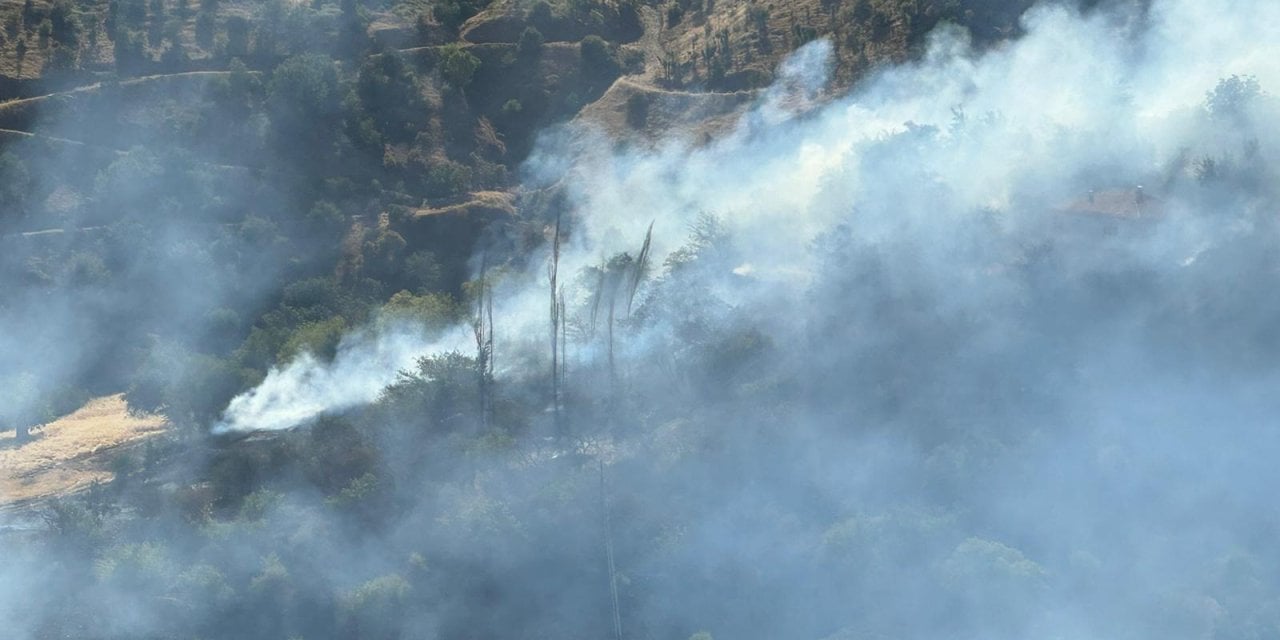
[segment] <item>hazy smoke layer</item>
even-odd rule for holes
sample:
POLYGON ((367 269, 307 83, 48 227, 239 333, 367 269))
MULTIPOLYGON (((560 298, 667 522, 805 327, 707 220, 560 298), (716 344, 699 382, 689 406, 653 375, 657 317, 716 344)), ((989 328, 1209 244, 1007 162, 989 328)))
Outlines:
MULTIPOLYGON (((1069 248, 1068 271, 1096 259, 1137 260, 1143 268, 1174 269, 1238 233, 1250 199, 1183 198, 1201 160, 1264 166, 1271 156, 1275 101, 1267 95, 1233 95, 1230 85, 1206 108, 1206 96, 1232 75, 1254 76, 1262 87, 1280 86, 1279 43, 1266 35, 1280 23, 1280 7, 1265 2, 1238 2, 1227 8, 1180 0, 1167 0, 1143 12, 1099 12, 1087 17, 1056 5, 1034 10, 1025 17, 1026 37, 995 51, 975 54, 961 31, 943 29, 935 33, 923 61, 882 71, 847 97, 813 108, 829 68, 830 44, 817 41, 798 52, 780 68, 779 81, 730 136, 700 148, 669 139, 658 151, 615 154, 607 142, 579 129, 548 136, 527 167, 530 186, 555 182, 568 171, 576 227, 560 269, 572 275, 619 251, 637 251, 650 222, 656 221, 654 265, 683 243, 688 229, 704 214, 713 214, 731 235, 740 263, 728 264, 701 283, 714 291, 733 285, 733 303, 747 314, 795 316, 783 305, 822 268, 811 243, 834 231, 879 251, 902 251, 881 257, 941 294, 944 305, 973 305, 971 286, 947 291, 960 276, 956 243, 984 243, 982 290, 1000 290, 1017 243, 1046 242, 1069 248), (1121 250, 1118 257, 1071 245, 1081 228, 1090 226, 1146 229, 1133 237, 1093 239, 1121 250), (1234 207, 1232 222, 1208 223, 1188 211, 1234 207), (750 276, 752 287, 723 277, 750 276)), ((388 361, 402 365, 426 347, 365 337, 350 341, 332 367, 306 359, 270 375, 262 388, 235 400, 221 429, 267 429, 289 427, 324 410, 374 398, 378 386, 392 380, 388 361)), ((546 301, 541 266, 499 303, 499 344, 522 353, 542 337, 546 301)), ((858 306, 859 299, 828 301, 858 306)))
MULTIPOLYGON (((918 62, 882 70, 845 96, 824 95, 830 45, 809 44, 781 68, 778 82, 727 136, 624 149, 577 125, 547 134, 525 169, 529 189, 564 184, 569 205, 559 282, 565 284, 561 440, 537 438, 550 432, 547 262, 495 277, 495 392, 463 357, 414 362, 429 352, 463 350, 470 326, 435 343, 415 329, 375 327, 347 336, 331 363, 304 355, 232 402, 214 431, 272 430, 317 423, 277 450, 244 450, 268 465, 290 445, 305 450, 298 475, 325 478, 329 459, 378 471, 272 500, 255 492, 222 521, 197 512, 198 534, 166 520, 141 533, 171 544, 117 549, 94 566, 103 579, 84 589, 111 637, 181 636, 196 627, 252 637, 343 637, 323 615, 338 606, 352 638, 617 637, 684 639, 705 628, 717 638, 916 639, 1268 638, 1280 628, 1280 517, 1276 512, 1280 359, 1279 163, 1280 88, 1280 4, 1266 0, 1160 0, 1083 14, 1053 4, 1027 14, 1024 36, 993 51, 974 51, 963 33, 943 28, 918 62), (378 400, 350 423, 315 419, 378 400), (650 223, 654 225, 648 273, 634 274, 650 223)), ((1 623, 33 638, 14 592, 46 594, 35 554, 1 558, 1 623)), ((250 463, 229 455, 216 471, 239 482, 250 463)))

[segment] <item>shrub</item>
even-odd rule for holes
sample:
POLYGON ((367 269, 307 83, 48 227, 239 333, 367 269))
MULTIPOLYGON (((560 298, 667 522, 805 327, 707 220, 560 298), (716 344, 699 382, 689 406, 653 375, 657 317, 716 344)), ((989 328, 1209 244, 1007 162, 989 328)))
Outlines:
POLYGON ((647 124, 651 99, 647 94, 639 93, 635 93, 628 98, 626 106, 626 116, 628 124, 635 129, 643 129, 647 124))
POLYGON ((383 314, 389 318, 410 320, 420 322, 437 329, 447 327, 457 319, 458 309, 452 298, 444 294, 435 294, 415 295, 407 291, 401 291, 394 295, 383 307, 383 314))
POLYGON ((601 37, 593 35, 582 40, 580 44, 580 52, 584 70, 590 75, 598 77, 616 73, 618 64, 609 44, 601 37))
POLYGON ((290 360, 305 352, 326 360, 332 359, 336 353, 338 345, 347 329, 347 323, 342 317, 336 316, 323 321, 307 323, 296 329, 282 347, 277 356, 278 361, 283 362, 290 360))
POLYGON ((452 195, 464 192, 470 188, 471 180, 471 173, 469 168, 457 162, 446 160, 430 165, 427 172, 427 188, 434 195, 452 195))
POLYGON ((374 640, 389 640, 401 637, 401 622, 405 616, 406 603, 411 587, 406 579, 398 575, 387 575, 368 581, 343 598, 341 611, 346 637, 374 640))
POLYGON ((247 55, 249 50, 249 44, 250 22, 242 16, 232 15, 227 18, 226 23, 227 42, 225 53, 228 57, 243 57, 247 55))
POLYGON ((403 274, 407 282, 418 292, 427 292, 440 290, 444 286, 442 269, 439 261, 435 254, 429 251, 419 251, 410 255, 405 259, 403 267, 403 274))
POLYGON ((212 11, 203 10, 196 16, 195 27, 195 36, 197 44, 204 49, 209 49, 213 47, 216 27, 216 18, 212 11))
POLYGON ((684 9, 677 3, 672 5, 668 8, 667 15, 667 23, 669 27, 675 27, 682 21, 684 14, 684 9))
POLYGON ((547 26, 551 24, 554 19, 554 12, 550 3, 545 0, 539 0, 530 9, 528 18, 530 22, 536 25, 547 26))

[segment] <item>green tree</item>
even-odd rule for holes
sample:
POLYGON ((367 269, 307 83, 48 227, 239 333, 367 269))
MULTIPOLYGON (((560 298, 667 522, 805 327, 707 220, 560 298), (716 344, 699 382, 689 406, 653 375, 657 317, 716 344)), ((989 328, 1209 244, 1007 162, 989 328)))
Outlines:
POLYGON ((164 0, 150 0, 149 5, 149 35, 153 41, 159 41, 164 26, 168 20, 168 11, 164 0))
POLYGON ((457 43, 443 46, 440 50, 439 67, 442 77, 452 86, 459 89, 468 85, 481 65, 481 61, 457 43))
POLYGON ((212 11, 203 10, 196 16, 195 27, 195 36, 197 44, 204 49, 209 49, 213 47, 216 28, 216 17, 212 11))
POLYGON ((336 67, 330 58, 319 53, 289 57, 273 71, 269 85, 267 103, 273 131, 278 143, 309 154, 298 157, 311 160, 330 157, 332 153, 332 143, 340 125, 340 109, 339 80, 336 67))
POLYGON ((588 76, 599 78, 615 74, 618 70, 618 64, 610 45, 600 36, 592 35, 583 39, 579 46, 584 71, 588 76))
POLYGON ((527 60, 536 58, 541 54, 545 39, 542 33, 536 27, 530 26, 522 32, 517 45, 517 52, 520 57, 527 60))
POLYGON ((432 14, 435 19, 451 30, 456 30, 467 20, 476 14, 485 5, 489 3, 485 0, 439 0, 432 6, 432 14))
POLYGON ((225 53, 229 57, 245 57, 249 51, 250 22, 242 16, 232 15, 227 18, 226 23, 227 40, 225 53))
POLYGON ((1211 116, 1216 119, 1229 120, 1239 120, 1245 117, 1248 108, 1262 93, 1261 86, 1256 77, 1233 75, 1222 80, 1206 95, 1206 108, 1211 116))
POLYGON ((51 45, 51 41, 53 32, 53 26, 51 21, 47 18, 40 22, 37 31, 39 48, 43 49, 47 48, 51 45))
POLYGON ((373 579, 362 585, 343 598, 340 611, 344 633, 347 637, 374 640, 392 640, 402 637, 401 627, 406 616, 410 584, 402 576, 392 574, 373 579))
POLYGON ((139 30, 127 29, 118 33, 115 40, 114 55, 117 68, 121 73, 132 74, 140 72, 149 60, 146 53, 147 37, 145 33, 139 30))
POLYGON ((15 45, 15 51, 17 60, 16 71, 19 78, 22 76, 22 70, 25 59, 28 52, 28 47, 25 36, 20 36, 15 45))
POLYGON ((74 7, 70 0, 56 0, 50 8, 49 18, 51 27, 51 32, 53 39, 63 46, 74 49, 79 46, 82 27, 74 12, 74 7))
POLYGON ((424 125, 427 112, 427 105, 411 68, 397 51, 389 51, 384 54, 367 58, 358 75, 356 88, 362 110, 373 118, 380 134, 393 141, 404 141, 411 140, 416 131, 424 125))

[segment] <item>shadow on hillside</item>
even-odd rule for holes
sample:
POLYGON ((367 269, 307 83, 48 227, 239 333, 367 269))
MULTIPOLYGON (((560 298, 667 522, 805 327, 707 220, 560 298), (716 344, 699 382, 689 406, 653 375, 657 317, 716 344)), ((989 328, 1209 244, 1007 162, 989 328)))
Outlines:
POLYGON ((18 449, 25 445, 33 443, 43 438, 44 434, 39 427, 33 427, 26 438, 20 441, 12 435, 7 434, 0 437, 0 451, 18 449))

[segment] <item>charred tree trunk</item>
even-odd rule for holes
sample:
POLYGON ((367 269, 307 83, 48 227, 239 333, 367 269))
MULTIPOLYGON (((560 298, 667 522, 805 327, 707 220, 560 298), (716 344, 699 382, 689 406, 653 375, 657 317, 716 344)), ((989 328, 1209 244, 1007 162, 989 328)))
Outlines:
POLYGON ((550 304, 551 387, 551 398, 557 439, 565 436, 561 404, 560 337, 563 312, 563 295, 558 286, 558 270, 560 250, 561 217, 557 215, 552 248, 552 257, 548 269, 550 304))
POLYGON ((484 431, 488 430, 491 412, 492 377, 494 352, 493 341, 493 322, 492 293, 487 280, 487 258, 482 258, 482 263, 476 302, 476 314, 473 320, 473 330, 477 349, 476 364, 479 409, 481 426, 484 431))

